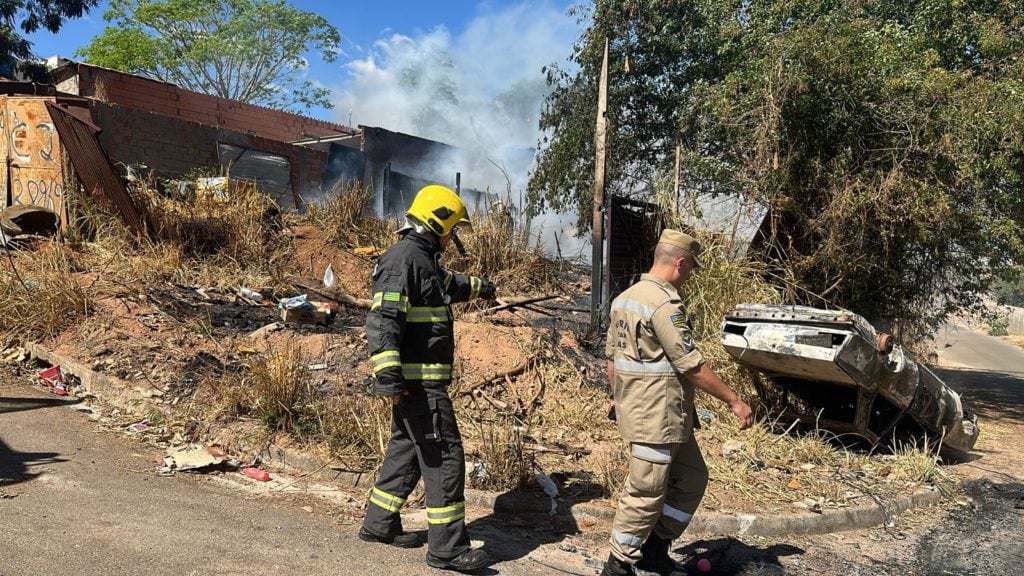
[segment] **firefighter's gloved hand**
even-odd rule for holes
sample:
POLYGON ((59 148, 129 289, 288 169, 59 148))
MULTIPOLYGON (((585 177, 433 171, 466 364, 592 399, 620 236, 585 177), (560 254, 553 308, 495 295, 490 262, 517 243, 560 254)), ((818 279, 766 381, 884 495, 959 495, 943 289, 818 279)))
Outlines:
POLYGON ((494 299, 496 296, 497 286, 492 282, 486 279, 481 279, 481 286, 479 292, 479 298, 483 299, 488 300, 494 299))

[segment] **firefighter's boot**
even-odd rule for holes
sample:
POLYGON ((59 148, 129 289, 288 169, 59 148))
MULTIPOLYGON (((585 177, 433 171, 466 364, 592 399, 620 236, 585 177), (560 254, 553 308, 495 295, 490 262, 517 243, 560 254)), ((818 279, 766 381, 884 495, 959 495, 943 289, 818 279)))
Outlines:
POLYGON ((661 538, 652 533, 644 543, 641 549, 642 558, 636 563, 636 567, 645 571, 653 572, 661 576, 687 576, 688 572, 674 561, 668 553, 671 544, 670 540, 661 538))
POLYGON ((615 555, 610 553, 608 559, 605 564, 600 576, 636 576, 633 566, 617 558, 615 555))
POLYGON ((400 532, 381 537, 369 531, 365 527, 361 527, 358 533, 358 537, 362 540, 367 542, 382 543, 402 548, 413 548, 421 546, 422 542, 417 534, 405 532, 400 532))
POLYGON ((477 549, 475 550, 468 550, 457 556, 449 559, 440 558, 433 555, 428 552, 426 556, 426 561, 429 566, 440 569, 452 570, 462 572, 471 572, 482 568, 490 564, 491 560, 489 556, 484 550, 477 549))

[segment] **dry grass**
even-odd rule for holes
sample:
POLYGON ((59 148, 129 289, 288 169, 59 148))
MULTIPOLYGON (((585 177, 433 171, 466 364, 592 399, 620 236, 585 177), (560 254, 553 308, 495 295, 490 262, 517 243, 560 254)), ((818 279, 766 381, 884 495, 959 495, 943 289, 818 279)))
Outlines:
POLYGON ((379 250, 385 249, 396 240, 394 232, 398 227, 398 223, 392 220, 382 220, 372 215, 370 206, 375 194, 373 190, 356 184, 338 186, 328 194, 325 201, 321 205, 311 204, 305 218, 311 224, 321 229, 326 240, 331 243, 348 248, 371 246, 379 250))
POLYGON ((243 285, 258 286, 273 284, 275 275, 290 256, 290 247, 277 206, 251 182, 231 181, 224 199, 194 193, 171 197, 162 195, 149 183, 138 183, 132 190, 132 194, 143 208, 152 230, 149 238, 137 238, 128 231, 117 217, 100 211, 87 202, 77 203, 77 214, 71 236, 83 251, 92 269, 120 279, 121 284, 150 284, 164 282, 222 287, 243 285))
POLYGON ((1009 334, 1005 339, 1012 344, 1019 348, 1024 349, 1024 336, 1017 335, 1013 334, 1009 334))
MULTIPOLYGON (((560 265, 546 257, 541 248, 530 245, 529 237, 504 213, 495 213, 473 216, 473 230, 459 234, 467 250, 467 256, 459 255, 453 245, 447 250, 445 265, 455 271, 488 278, 502 286, 506 293, 516 293, 558 290, 560 265)), ((320 206, 311 205, 305 219, 322 230, 327 241, 342 247, 372 247, 379 251, 387 248, 398 239, 394 233, 402 224, 392 219, 382 220, 370 214, 369 204, 373 199, 374 191, 355 185, 335 189, 320 206)))
POLYGON ((469 472, 469 483, 471 487, 496 491, 506 491, 521 488, 531 477, 535 464, 533 456, 525 450, 523 430, 513 418, 505 418, 495 422, 477 422, 467 430, 467 437, 473 438, 474 449, 467 454, 467 460, 477 463, 469 472))
MULTIPOLYGON (((168 199, 142 188, 154 227, 154 240, 139 241, 111 217, 93 214, 82 227, 88 232, 77 239, 84 252, 78 258, 57 242, 38 252, 16 254, 16 263, 33 287, 27 290, 6 267, 0 274, 0 323, 25 333, 52 334, 89 312, 89 299, 73 273, 84 266, 120 279, 124 284, 174 282, 219 286, 273 282, 272 270, 288 250, 277 214, 261 194, 243 186, 231 192, 237 201, 222 203, 203 197, 168 199)), ((605 419, 607 400, 601 361, 569 349, 564 342, 551 337, 523 345, 524 354, 540 353, 542 361, 513 381, 487 390, 510 409, 456 408, 471 460, 482 462, 484 473, 471 477, 470 485, 503 491, 523 485, 539 461, 529 443, 591 448, 590 456, 560 460, 589 474, 608 498, 616 496, 624 481, 628 458, 614 426, 605 419)), ((721 486, 751 502, 783 506, 809 499, 830 506, 844 506, 872 494, 883 495, 923 483, 935 484, 947 497, 956 491, 955 479, 926 451, 911 447, 883 457, 844 449, 825 433, 781 434, 765 421, 746 432, 737 432, 732 414, 719 402, 699 393, 699 404, 718 415, 700 437, 712 475, 711 506, 721 486), (721 446, 731 440, 743 442, 743 449, 724 457, 721 446)), ((352 470, 372 470, 380 466, 390 434, 390 410, 383 400, 358 392, 324 391, 308 368, 311 359, 294 347, 252 357, 238 372, 210 374, 201 383, 187 415, 207 429, 237 419, 258 420, 266 432, 282 432, 326 447, 352 470)), ((725 245, 705 237, 704 266, 684 289, 700 348, 721 377, 750 400, 753 396, 750 374, 729 359, 719 342, 718 327, 723 313, 741 301, 778 302, 782 298, 762 280, 759 268, 730 256, 725 245)), ((451 268, 493 279, 509 291, 557 290, 563 270, 528 245, 527 239, 501 218, 479 217, 473 233, 464 234, 470 257, 448 256, 451 268)), ((364 215, 366 196, 351 189, 308 215, 336 243, 384 248, 394 242, 393 225, 364 215)), ((189 329, 212 335, 212 329, 201 317, 189 329)), ((452 386, 453 397, 458 395, 459 382, 452 386)))
POLYGON ((391 431, 391 409, 387 400, 360 393, 351 393, 330 396, 313 403, 311 407, 316 427, 305 437, 308 441, 325 443, 333 455, 338 458, 351 470, 377 470, 384 458, 391 431))
POLYGON ((30 339, 55 335, 89 313, 91 302, 86 289, 82 287, 76 274, 78 264, 72 252, 64 245, 58 242, 49 242, 41 250, 18 252, 12 255, 0 255, 0 335, 0 339, 30 339))
POLYGON ((464 241, 467 252, 466 256, 459 255, 452 246, 448 251, 446 266, 456 271, 490 279, 500 286, 504 293, 527 293, 560 291, 559 275, 563 268, 561 264, 548 258, 539 246, 531 246, 528 235, 516 226, 510 217, 501 213, 473 217, 473 231, 460 233, 460 238, 464 241))
POLYGON ((268 432, 283 432, 305 442, 324 446, 349 469, 363 471, 377 469, 382 461, 390 434, 391 410, 385 401, 364 393, 350 392, 331 394, 319 387, 319 379, 308 367, 314 360, 295 344, 279 350, 254 356, 236 373, 207 375, 198 388, 188 416, 208 429, 218 421, 224 422, 239 418, 254 418, 259 420, 268 432))

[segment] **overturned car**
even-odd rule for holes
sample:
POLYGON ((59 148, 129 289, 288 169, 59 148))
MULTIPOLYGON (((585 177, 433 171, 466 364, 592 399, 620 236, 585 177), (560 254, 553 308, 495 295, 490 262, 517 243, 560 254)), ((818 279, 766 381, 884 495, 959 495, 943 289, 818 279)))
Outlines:
POLYGON ((758 393, 769 408, 780 410, 785 415, 839 434, 854 434, 875 445, 885 442, 927 439, 931 442, 940 442, 943 454, 962 458, 974 447, 979 431, 973 411, 927 367, 919 363, 888 334, 878 332, 861 316, 845 311, 823 310, 809 307, 753 304, 742 304, 726 314, 721 329, 721 340, 728 353, 741 364, 764 374, 774 386, 758 385, 758 393))

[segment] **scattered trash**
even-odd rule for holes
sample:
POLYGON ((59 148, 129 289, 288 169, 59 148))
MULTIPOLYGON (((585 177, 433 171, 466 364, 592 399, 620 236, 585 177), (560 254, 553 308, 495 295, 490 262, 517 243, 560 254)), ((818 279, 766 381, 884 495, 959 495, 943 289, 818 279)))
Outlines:
POLYGON ((471 478, 479 480, 484 478, 487 474, 487 468, 486 463, 482 462, 473 462, 472 469, 469 474, 471 478))
POLYGON ((3 361, 9 363, 21 363, 29 358, 29 354, 27 350, 19 346, 7 349, 4 352, 3 361))
POLYGON ((141 432, 146 430, 151 426, 146 422, 138 422, 132 424, 127 427, 127 431, 131 433, 136 433, 141 432))
POLYGON ((378 251, 376 247, 370 246, 363 247, 356 247, 353 251, 354 254, 362 256, 368 256, 376 254, 378 251))
POLYGON ((303 506, 302 509, 308 513, 312 513, 314 509, 310 506, 303 506))
POLYGON ((62 371, 58 364, 37 373, 42 385, 50 389, 51 393, 62 396, 66 396, 67 394, 62 371))
POLYGON ((308 365, 308 370, 315 371, 325 370, 330 366, 326 363, 319 363, 315 364, 308 365))
POLYGON ((801 490, 803 487, 801 482, 796 478, 792 478, 786 487, 792 490, 801 490))
POLYGON ((733 454, 737 452, 742 451, 745 447, 745 443, 741 441, 735 440, 729 440, 723 444, 721 450, 723 456, 728 457, 733 454))
POLYGON ((281 317, 284 322, 304 324, 326 324, 332 313, 331 303, 308 300, 307 295, 303 295, 286 299, 282 299, 279 303, 279 308, 281 312, 281 317))
POLYGON ((225 201, 228 199, 229 187, 229 179, 226 177, 206 177, 196 179, 196 191, 201 195, 219 201, 225 201))
POLYGON ((569 543, 561 542, 556 546, 559 550, 570 553, 578 553, 578 548, 574 545, 569 543))
POLYGON ((311 301, 308 300, 308 294, 301 294, 303 295, 295 296, 290 298, 282 299, 279 304, 280 308, 289 310, 294 309, 312 309, 313 305, 311 301))
POLYGON ((707 409, 698 409, 697 411, 698 419, 703 422, 709 424, 716 418, 715 414, 711 411, 707 409))
POLYGON ((257 468, 251 467, 247 467, 242 470, 243 474, 249 477, 261 482, 265 482, 269 481, 270 477, 268 472, 257 468))
POLYGON ((710 560, 706 558, 702 558, 697 561, 696 567, 698 571, 706 573, 711 571, 712 567, 710 560))
POLYGON ((793 503, 793 506, 800 508, 806 509, 812 512, 820 514, 822 513, 822 507, 823 503, 821 500, 817 500, 806 498, 801 501, 793 503))
POLYGON ((183 446, 168 449, 163 456, 163 466, 161 471, 165 470, 171 472, 178 471, 197 470, 222 463, 227 458, 219 448, 213 447, 209 448, 205 446, 196 444, 188 444, 183 446))
POLYGON ((262 302, 264 298, 262 294, 258 291, 247 288, 243 286, 239 289, 238 294, 255 302, 262 302))
POLYGON ((331 263, 329 263, 324 273, 323 280, 324 287, 331 288, 335 285, 335 277, 331 263))
POLYGON ((540 472, 536 477, 537 482, 551 501, 551 508, 549 514, 553 516, 557 511, 557 500, 559 493, 557 486, 551 478, 545 472, 540 472))

